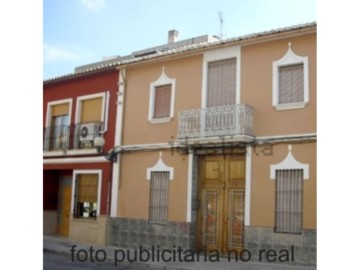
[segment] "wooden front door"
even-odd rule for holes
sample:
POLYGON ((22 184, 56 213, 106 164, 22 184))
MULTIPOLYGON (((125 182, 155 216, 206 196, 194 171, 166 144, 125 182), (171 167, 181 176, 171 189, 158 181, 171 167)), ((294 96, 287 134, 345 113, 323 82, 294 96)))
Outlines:
POLYGON ((69 234, 70 215, 71 211, 71 196, 72 190, 71 183, 71 179, 62 179, 62 181, 60 181, 59 192, 60 196, 59 197, 58 218, 58 233, 59 235, 68 236, 69 234))
POLYGON ((213 156, 205 156, 200 159, 200 179, 198 197, 200 204, 197 215, 198 220, 197 229, 197 245, 202 250, 217 250, 223 254, 235 250, 239 252, 243 249, 244 227, 244 210, 245 188, 245 157, 237 155, 215 155, 213 156))

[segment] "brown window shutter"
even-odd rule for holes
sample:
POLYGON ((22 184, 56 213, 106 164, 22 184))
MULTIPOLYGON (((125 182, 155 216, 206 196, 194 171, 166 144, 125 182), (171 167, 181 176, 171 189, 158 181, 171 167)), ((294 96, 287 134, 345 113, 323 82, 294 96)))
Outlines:
POLYGON ((229 59, 218 61, 208 63, 208 70, 207 93, 207 107, 211 107, 229 105, 235 104, 236 98, 236 58, 231 58, 233 59, 229 59))
POLYGON ((97 202, 98 184, 98 174, 83 174, 79 176, 78 189, 78 193, 77 198, 78 202, 97 202))
POLYGON ((67 115, 69 112, 69 103, 62 103, 64 104, 54 105, 52 107, 51 113, 52 117, 62 115, 67 115))
POLYGON ((283 104, 299 102, 304 102, 304 83, 303 76, 304 78, 303 64, 298 64, 294 65, 282 67, 279 68, 279 104, 283 104))
POLYGON ((153 118, 157 118, 170 117, 171 97, 171 85, 166 85, 162 86, 156 87, 155 92, 154 113, 153 118))
POLYGON ((102 103, 102 97, 98 97, 100 98, 89 99, 87 100, 83 100, 81 106, 81 117, 80 121, 81 123, 92 122, 101 121, 102 103))

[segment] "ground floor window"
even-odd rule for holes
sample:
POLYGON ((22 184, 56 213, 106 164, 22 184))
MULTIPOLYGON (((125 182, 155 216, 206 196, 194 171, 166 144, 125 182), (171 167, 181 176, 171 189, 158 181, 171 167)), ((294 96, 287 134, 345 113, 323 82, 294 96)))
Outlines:
POLYGON ((79 218, 94 218, 97 216, 98 204, 98 194, 99 174, 77 174, 76 177, 75 183, 74 206, 74 217, 79 218))
POLYGON ((303 169, 286 169, 284 170, 276 170, 276 199, 275 222, 275 231, 285 233, 301 233, 302 228, 303 206, 303 169))
POLYGON ((150 197, 149 220, 151 223, 164 224, 168 221, 168 202, 169 180, 170 174, 167 170, 166 172, 153 171, 151 172, 150 187, 150 197))

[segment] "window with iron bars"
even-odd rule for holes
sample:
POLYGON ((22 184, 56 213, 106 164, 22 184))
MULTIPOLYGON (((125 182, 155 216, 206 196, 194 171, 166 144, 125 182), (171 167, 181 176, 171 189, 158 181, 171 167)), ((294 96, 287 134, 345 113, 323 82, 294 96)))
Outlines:
POLYGON ((168 221, 168 203, 169 181, 170 173, 167 171, 159 171, 157 172, 152 172, 150 182, 150 193, 149 216, 149 222, 157 224, 166 224, 168 221))
POLYGON ((276 199, 275 222, 275 232, 288 233, 295 233, 293 234, 301 233, 302 228, 303 216, 303 169, 288 169, 283 170, 276 170, 276 199))

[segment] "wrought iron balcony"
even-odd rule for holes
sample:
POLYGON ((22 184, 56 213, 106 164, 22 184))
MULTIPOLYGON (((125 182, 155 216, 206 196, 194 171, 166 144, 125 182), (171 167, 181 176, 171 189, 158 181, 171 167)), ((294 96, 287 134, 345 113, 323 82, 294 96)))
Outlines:
POLYGON ((44 151, 48 151, 59 150, 65 151, 71 149, 85 149, 94 148, 94 139, 98 136, 100 131, 103 130, 103 123, 98 121, 94 122, 80 123, 68 126, 51 126, 44 128, 44 133, 43 137, 44 143, 44 151))
POLYGON ((178 131, 177 135, 178 139, 195 139, 218 136, 231 136, 242 135, 253 137, 253 109, 251 106, 243 104, 239 104, 237 105, 230 105, 206 108, 188 110, 179 112, 178 117, 178 131))

